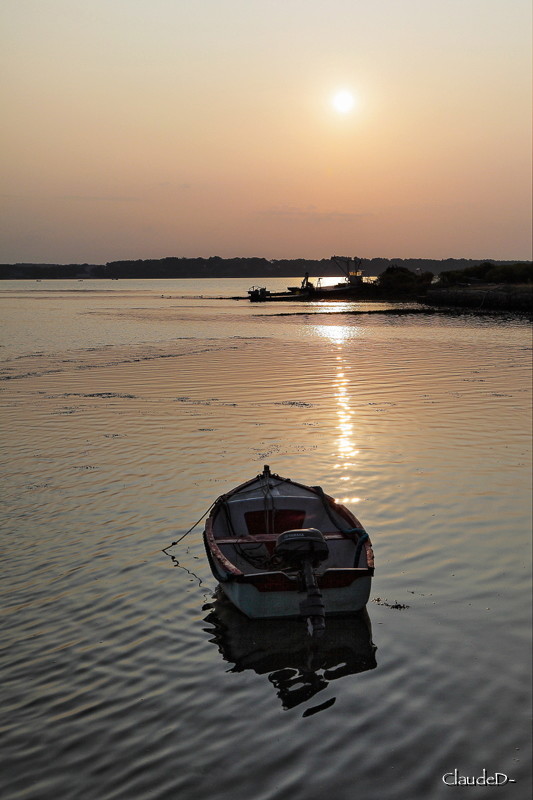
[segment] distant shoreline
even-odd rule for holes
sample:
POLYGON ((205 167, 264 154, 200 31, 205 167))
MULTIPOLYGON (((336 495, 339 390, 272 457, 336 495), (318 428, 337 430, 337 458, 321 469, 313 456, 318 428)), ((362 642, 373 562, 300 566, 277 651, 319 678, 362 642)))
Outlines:
MULTIPOLYGON (((300 259, 269 260, 264 258, 242 258, 224 259, 216 256, 208 258, 176 258, 129 260, 114 261, 101 265, 83 263, 79 264, 25 263, 0 264, 0 280, 115 279, 204 279, 240 278, 268 280, 275 278, 292 278, 309 273, 310 278, 325 277, 342 277, 337 266, 329 259, 314 260, 300 259)), ((461 270, 489 261, 496 265, 530 263, 526 261, 485 259, 395 259, 375 258, 362 260, 360 266, 366 276, 377 276, 392 266, 400 266, 415 271, 430 271, 437 275, 444 271, 461 270)))

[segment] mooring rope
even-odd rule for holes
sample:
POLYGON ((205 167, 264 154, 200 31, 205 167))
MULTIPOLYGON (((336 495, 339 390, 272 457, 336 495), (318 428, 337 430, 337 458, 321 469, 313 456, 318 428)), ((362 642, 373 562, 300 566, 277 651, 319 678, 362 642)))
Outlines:
POLYGON ((169 555, 167 551, 173 547, 181 542, 188 534, 192 532, 197 525, 203 520, 215 505, 216 501, 214 501, 199 519, 177 540, 161 550, 167 555, 169 555))

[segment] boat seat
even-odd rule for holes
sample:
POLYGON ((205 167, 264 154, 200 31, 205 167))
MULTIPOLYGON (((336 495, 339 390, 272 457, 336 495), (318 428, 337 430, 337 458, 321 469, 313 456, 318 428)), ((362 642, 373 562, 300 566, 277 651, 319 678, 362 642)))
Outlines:
MULTIPOLYGON (((265 533, 252 536, 223 538, 215 538, 217 545, 235 544, 239 545, 262 542, 266 543, 275 542, 280 534, 263 534, 265 533)), ((324 538, 328 541, 333 540, 343 540, 347 538, 346 535, 341 532, 336 531, 323 533, 324 538)))

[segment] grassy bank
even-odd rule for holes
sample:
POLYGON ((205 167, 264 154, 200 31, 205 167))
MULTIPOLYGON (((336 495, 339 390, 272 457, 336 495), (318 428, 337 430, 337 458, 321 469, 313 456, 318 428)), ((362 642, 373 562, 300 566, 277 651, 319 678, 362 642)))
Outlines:
POLYGON ((487 284, 483 285, 429 289, 422 301, 428 305, 468 308, 473 309, 508 310, 529 311, 533 310, 533 286, 529 284, 487 284))

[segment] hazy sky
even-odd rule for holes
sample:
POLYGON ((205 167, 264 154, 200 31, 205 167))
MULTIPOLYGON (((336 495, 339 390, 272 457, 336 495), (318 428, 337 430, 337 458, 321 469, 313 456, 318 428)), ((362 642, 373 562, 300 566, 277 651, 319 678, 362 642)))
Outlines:
POLYGON ((75 262, 103 263, 112 259, 186 256, 328 257, 336 252, 365 257, 394 257, 531 259, 531 0, 0 0, 2 84, 0 261, 75 262), (340 89, 352 94, 353 107, 338 111, 331 100, 340 89))

